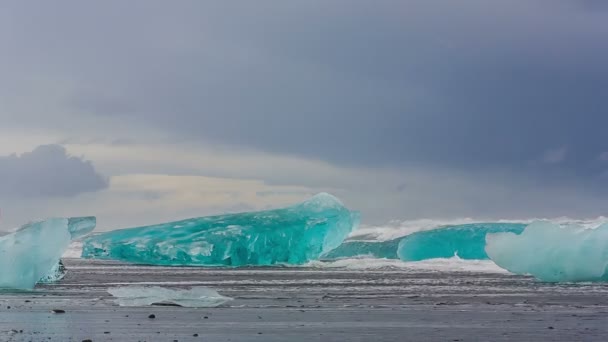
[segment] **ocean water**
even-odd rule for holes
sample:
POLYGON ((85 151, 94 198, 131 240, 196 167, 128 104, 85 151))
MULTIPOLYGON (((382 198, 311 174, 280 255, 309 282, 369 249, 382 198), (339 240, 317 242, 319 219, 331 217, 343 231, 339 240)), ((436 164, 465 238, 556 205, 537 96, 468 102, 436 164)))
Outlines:
MULTIPOLYGON (((428 219, 399 221, 395 220, 383 225, 363 225, 348 236, 344 243, 354 242, 377 243, 381 244, 392 240, 397 241, 404 237, 420 232, 431 231, 448 227, 478 224, 476 223, 490 222, 502 224, 528 224, 536 221, 543 220, 565 227, 574 225, 589 229, 593 229, 608 221, 607 217, 600 217, 592 219, 573 219, 565 217, 550 219, 538 219, 534 218, 517 220, 486 220, 467 218, 448 220, 436 220, 428 219)), ((406 270, 421 270, 439 272, 470 272, 509 273, 490 260, 466 260, 456 254, 452 256, 443 258, 437 258, 419 261, 400 261, 397 256, 393 258, 380 257, 369 255, 361 255, 333 260, 313 261, 303 265, 307 267, 318 268, 360 270, 388 270, 393 269, 406 270)), ((82 251, 82 242, 75 240, 64 254, 63 258, 80 258, 82 251)))

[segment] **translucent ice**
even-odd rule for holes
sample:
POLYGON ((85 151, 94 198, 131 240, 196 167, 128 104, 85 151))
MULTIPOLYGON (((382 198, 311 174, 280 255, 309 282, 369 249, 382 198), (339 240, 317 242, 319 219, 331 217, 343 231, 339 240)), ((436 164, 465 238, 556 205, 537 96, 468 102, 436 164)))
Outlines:
POLYGON ((433 230, 417 232, 405 237, 400 241, 397 252, 400 259, 406 261, 417 261, 435 258, 449 258, 456 255, 462 259, 489 259, 484 249, 486 234, 490 233, 507 232, 518 234, 522 232, 526 225, 521 223, 476 223, 474 224, 465 224, 445 227, 433 230))
POLYGON ((106 291, 116 298, 116 303, 121 306, 141 306, 170 304, 185 307, 216 307, 233 299, 221 295, 216 291, 208 288, 200 287, 196 287, 186 290, 165 288, 156 286, 152 287, 136 286, 126 286, 122 287, 111 288, 106 291))
POLYGON ((507 233, 488 234, 486 250, 490 258, 499 266, 511 272, 519 274, 530 274, 541 280, 553 282, 574 281, 604 281, 608 280, 607 268, 608 264, 608 224, 601 225, 595 229, 586 229, 580 226, 572 225, 563 227, 547 221, 540 221, 531 224, 519 235, 507 233))
POLYGON ((64 278, 67 272, 67 271, 62 261, 61 260, 55 264, 47 275, 42 278, 37 282, 41 283, 50 283, 57 282, 64 278))
POLYGON ((113 231, 88 237, 84 242, 82 256, 86 258, 114 259, 138 263, 161 265, 222 265, 229 266, 291 264, 301 264, 318 259, 320 255, 340 245, 345 238, 358 224, 359 213, 349 211, 338 199, 328 194, 321 193, 302 203, 282 209, 197 218, 150 226, 113 231))
POLYGON ((76 240, 88 234, 95 228, 96 224, 96 218, 91 216, 87 217, 72 217, 68 218, 68 230, 70 234, 72 240, 76 240))
POLYGON ((31 289, 41 280, 49 280, 58 276, 56 267, 62 254, 67 248, 72 240, 85 235, 95 228, 95 217, 86 218, 55 218, 43 221, 28 223, 14 232, 0 237, 0 288, 31 289))

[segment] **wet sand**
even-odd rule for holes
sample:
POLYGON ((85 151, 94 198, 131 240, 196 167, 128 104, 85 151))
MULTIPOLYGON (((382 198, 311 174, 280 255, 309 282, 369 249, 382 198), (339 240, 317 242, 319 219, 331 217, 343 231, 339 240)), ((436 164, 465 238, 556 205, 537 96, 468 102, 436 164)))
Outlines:
POLYGON ((221 269, 145 267, 109 262, 69 259, 65 262, 70 272, 60 284, 40 286, 33 292, 0 292, 0 341, 175 341, 511 341, 604 341, 608 335, 608 286, 601 284, 560 285, 539 283, 530 278, 497 273, 443 272, 397 268, 376 270, 321 269, 303 268, 221 269), (128 284, 153 284, 172 287, 207 286, 235 299, 219 308, 141 307, 118 307, 106 291, 108 287, 128 284), (65 310, 65 313, 52 313, 53 309, 65 310))

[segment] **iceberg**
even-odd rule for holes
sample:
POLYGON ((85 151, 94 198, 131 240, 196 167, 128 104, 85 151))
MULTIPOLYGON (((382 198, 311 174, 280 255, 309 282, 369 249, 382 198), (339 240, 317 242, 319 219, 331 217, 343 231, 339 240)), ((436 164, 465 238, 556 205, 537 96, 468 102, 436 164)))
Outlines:
POLYGON ((137 306, 160 305, 172 305, 195 308, 202 307, 216 307, 232 300, 232 298, 223 296, 216 291, 212 289, 201 287, 196 287, 189 289, 173 289, 156 286, 151 287, 137 286, 122 286, 124 287, 108 288, 108 293, 117 298, 116 303, 121 306, 137 306))
POLYGON ((555 282, 608 281, 607 269, 608 265, 608 224, 604 224, 594 229, 589 229, 576 225, 561 226, 547 221, 539 221, 531 224, 519 235, 506 232, 502 233, 488 234, 486 238, 487 242, 485 249, 491 260, 501 267, 513 273, 531 275, 542 281, 555 282))
POLYGON ((397 251, 401 238, 385 241, 347 241, 336 248, 325 254, 321 258, 325 260, 330 260, 357 257, 368 257, 384 259, 398 259, 397 251))
POLYGON ((111 231, 90 236, 84 240, 82 258, 113 259, 136 263, 171 266, 189 265, 194 266, 231 266, 293 264, 303 264, 309 261, 318 259, 321 255, 339 246, 349 233, 358 225, 359 214, 348 210, 338 199, 329 194, 321 193, 304 202, 285 208, 272 210, 196 218, 149 226, 111 231))
POLYGON ((60 279, 66 271, 60 267, 59 261, 63 253, 68 247, 71 241, 89 233, 95 228, 96 222, 95 217, 84 217, 82 218, 54 218, 43 221, 29 223, 10 233, 0 237, 0 288, 23 289, 32 289, 38 281, 51 281, 60 279))
POLYGON ((524 229, 527 224, 519 223, 476 223, 472 224, 466 224, 443 227, 434 230, 422 231, 403 237, 398 245, 397 254, 402 261, 418 261, 435 258, 450 258, 456 255, 462 259, 475 259, 479 260, 488 259, 488 255, 485 250, 486 240, 486 234, 491 233, 508 232, 514 234, 520 234, 524 229))

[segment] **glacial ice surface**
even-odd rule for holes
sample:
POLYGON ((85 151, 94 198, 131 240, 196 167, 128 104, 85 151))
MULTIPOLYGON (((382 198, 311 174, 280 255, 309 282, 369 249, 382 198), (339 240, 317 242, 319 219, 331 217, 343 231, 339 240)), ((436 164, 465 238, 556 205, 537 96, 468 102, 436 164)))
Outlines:
POLYGON ((542 281, 555 282, 602 281, 608 281, 608 224, 604 224, 594 229, 586 229, 577 225, 562 226, 546 221, 530 223, 520 235, 506 232, 487 235, 486 251, 490 258, 499 266, 511 272, 518 274, 530 274, 542 281))
POLYGON ((358 224, 360 214, 348 210, 336 197, 325 193, 321 193, 304 202, 283 209, 196 218, 162 224, 119 230, 93 235, 84 240, 82 257, 87 258, 112 259, 138 263, 158 265, 193 265, 232 266, 288 264, 301 264, 317 259, 323 254, 339 246, 346 237, 358 224))
POLYGON ((485 249, 486 239, 486 234, 490 233, 507 232, 513 233, 513 235, 521 233, 527 224, 519 223, 475 223, 473 224, 466 224, 449 226, 432 230, 416 232, 401 239, 397 252, 399 258, 404 261, 418 261, 436 258, 450 258, 456 255, 462 259, 475 259, 479 260, 488 259, 485 249))
POLYGON ((62 276, 58 264, 61 256, 72 240, 84 236, 94 229, 96 222, 95 217, 86 217, 84 218, 54 218, 43 221, 29 223, 9 234, 0 237, 0 288, 23 289, 32 289, 37 282, 59 280, 62 276))
POLYGON ((223 296, 213 289, 202 287, 196 287, 189 289, 173 289, 156 286, 151 287, 137 286, 125 286, 107 289, 108 293, 117 298, 116 303, 121 306, 141 306, 170 304, 185 307, 216 307, 232 300, 232 298, 223 296))

